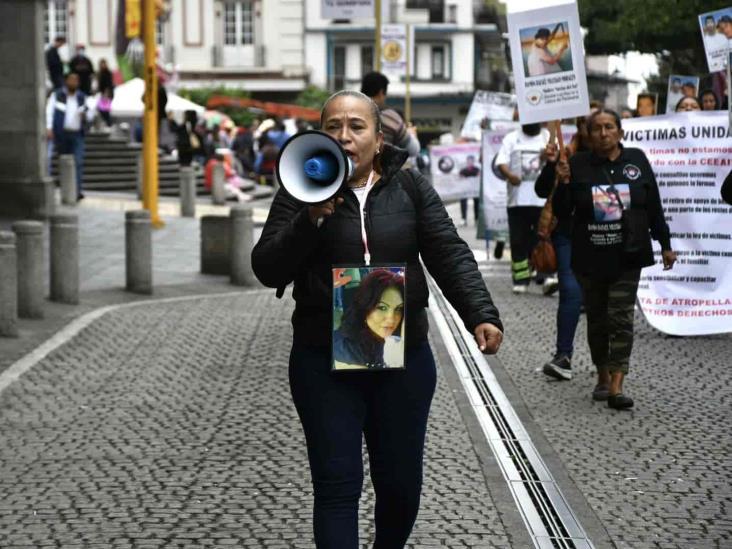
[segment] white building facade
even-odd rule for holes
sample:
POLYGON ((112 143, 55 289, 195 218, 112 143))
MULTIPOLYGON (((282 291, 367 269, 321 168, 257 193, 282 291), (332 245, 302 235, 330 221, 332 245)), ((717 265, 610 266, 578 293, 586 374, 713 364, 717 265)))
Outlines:
MULTIPOLYGON (((329 90, 360 87, 361 77, 374 67, 374 18, 344 21, 321 18, 322 0, 168 0, 171 9, 166 20, 157 22, 159 55, 162 65, 176 68, 178 85, 185 88, 224 86, 244 89, 261 99, 290 101, 309 84, 329 90)), ((476 88, 476 75, 486 74, 485 49, 481 44, 501 36, 495 23, 476 23, 485 3, 477 0, 383 0, 385 22, 411 24, 414 38, 414 55, 411 73, 412 114, 416 126, 440 132, 458 131, 476 88)), ((116 67, 114 48, 119 0, 48 0, 45 33, 47 44, 57 35, 66 35, 70 53, 74 44, 85 44, 87 54, 96 66, 100 58, 106 58, 112 68, 116 67)), ((405 84, 403 75, 390 80, 389 103, 403 110, 405 84)))

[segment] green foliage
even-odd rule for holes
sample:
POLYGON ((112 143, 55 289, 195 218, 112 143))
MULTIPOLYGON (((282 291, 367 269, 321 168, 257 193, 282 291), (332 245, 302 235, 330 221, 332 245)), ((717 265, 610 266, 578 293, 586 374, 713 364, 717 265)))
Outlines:
MULTIPOLYGON (((251 94, 245 90, 233 88, 219 87, 213 88, 180 89, 177 94, 198 104, 204 106, 212 96, 223 96, 237 98, 250 98, 251 94)), ((244 108, 232 107, 219 107, 215 109, 229 116, 237 126, 245 126, 250 124, 256 116, 248 110, 244 108)))
POLYGON ((671 64, 671 71, 680 74, 706 74, 707 68, 697 15, 714 9, 707 0, 579 0, 579 9, 582 26, 589 30, 584 41, 587 54, 613 54, 636 50, 645 53, 657 54, 662 62, 671 64))
POLYGON ((310 85, 301 92, 296 99, 296 104, 305 107, 320 110, 325 102, 330 97, 331 93, 314 85, 310 85))

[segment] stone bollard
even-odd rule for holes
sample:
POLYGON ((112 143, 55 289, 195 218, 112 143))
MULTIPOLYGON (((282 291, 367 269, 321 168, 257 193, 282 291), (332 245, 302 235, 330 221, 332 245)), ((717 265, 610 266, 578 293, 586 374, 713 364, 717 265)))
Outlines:
POLYGON ((61 196, 61 200, 62 204, 69 205, 77 204, 76 169, 73 155, 64 154, 58 156, 58 162, 61 196))
POLYGON ((232 284, 240 286, 247 286, 256 284, 251 262, 251 255, 254 244, 253 213, 250 208, 235 206, 230 209, 230 279, 232 284))
POLYGON ((56 214, 50 217, 50 301, 72 304, 78 304, 79 300, 79 239, 78 216, 74 214, 56 214))
POLYGON ((218 162, 213 166, 212 175, 212 189, 211 187, 212 200, 215 205, 224 205, 226 202, 225 175, 225 169, 222 162, 218 162))
POLYGON ((139 210, 125 212, 126 279, 126 291, 143 294, 152 294, 152 229, 150 212, 146 210, 139 210))
POLYGON ((136 185, 137 199, 142 200, 143 196, 143 192, 144 184, 143 186, 144 176, 144 160, 143 153, 144 152, 140 151, 136 159, 136 185))
POLYGON ((20 318, 43 318, 44 286, 43 223, 35 221, 20 221, 13 224, 13 229, 16 235, 18 286, 17 290, 18 308, 18 314, 20 318))
POLYGON ((16 238, 12 232, 0 231, 0 336, 9 337, 18 337, 18 331, 17 321, 18 317, 17 305, 18 299, 17 293, 16 238))
POLYGON ((187 166, 180 168, 180 200, 181 216, 186 217, 195 217, 196 201, 196 181, 195 172, 192 167, 187 166))

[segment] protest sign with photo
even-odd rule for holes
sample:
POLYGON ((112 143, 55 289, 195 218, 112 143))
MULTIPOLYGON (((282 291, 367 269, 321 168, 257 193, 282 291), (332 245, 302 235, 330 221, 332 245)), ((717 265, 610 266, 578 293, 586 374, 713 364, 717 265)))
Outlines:
POLYGON ((506 93, 477 90, 475 94, 461 131, 461 136, 474 139, 479 140, 482 132, 481 123, 485 118, 489 121, 512 121, 516 103, 515 96, 506 93))
MULTIPOLYGON (((384 24, 381 28, 381 41, 382 71, 385 73, 402 75, 406 73, 408 59, 407 48, 411 47, 407 38, 408 29, 407 25, 401 24, 384 24)), ((414 54, 410 56, 410 65, 413 65, 414 54)))
POLYGON ((669 79, 666 106, 666 114, 673 113, 679 101, 685 97, 692 97, 696 98, 698 95, 699 81, 699 77, 678 75, 670 75, 669 79))
POLYGON ((433 186, 444 202, 449 202, 461 199, 478 197, 480 193, 480 142, 449 145, 441 145, 429 147, 431 172, 433 186))
POLYGON ((654 252, 659 263, 642 271, 638 296, 641 307, 650 324, 663 332, 676 335, 696 335, 732 332, 732 229, 732 208, 720 199, 721 184, 732 169, 732 132, 729 128, 726 112, 704 112, 696 111, 655 117, 624 120, 625 146, 641 148, 647 156, 657 179, 665 215, 671 231, 671 244, 679 259, 673 270, 666 271, 662 268, 658 243, 654 241, 654 252))
POLYGON ((339 371, 353 370, 360 371, 391 369, 403 369, 405 365, 406 265, 390 265, 386 266, 355 267, 337 266, 332 269, 333 284, 332 337, 332 370, 339 371))
POLYGON ((321 16, 325 19, 346 19, 373 18, 375 13, 375 0, 322 0, 321 16))
POLYGON ((712 12, 704 13, 699 16, 699 22, 709 69, 710 72, 723 71, 726 65, 728 51, 732 46, 732 6, 712 12))
POLYGON ((584 65, 583 44, 576 2, 571 2, 527 11, 508 12, 508 30, 520 120, 523 124, 583 116, 589 112, 589 99, 584 65))

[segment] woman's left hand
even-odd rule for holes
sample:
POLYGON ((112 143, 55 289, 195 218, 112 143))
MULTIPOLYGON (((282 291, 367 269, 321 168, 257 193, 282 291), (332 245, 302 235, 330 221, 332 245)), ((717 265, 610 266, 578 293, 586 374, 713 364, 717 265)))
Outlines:
POLYGON ((474 336, 480 350, 485 354, 496 354, 501 344, 503 338, 503 334, 495 325, 488 323, 480 323, 474 330, 474 336))
POLYGON ((664 268, 664 270, 668 270, 672 269, 677 259, 677 254, 672 250, 666 250, 662 252, 662 257, 664 268))

